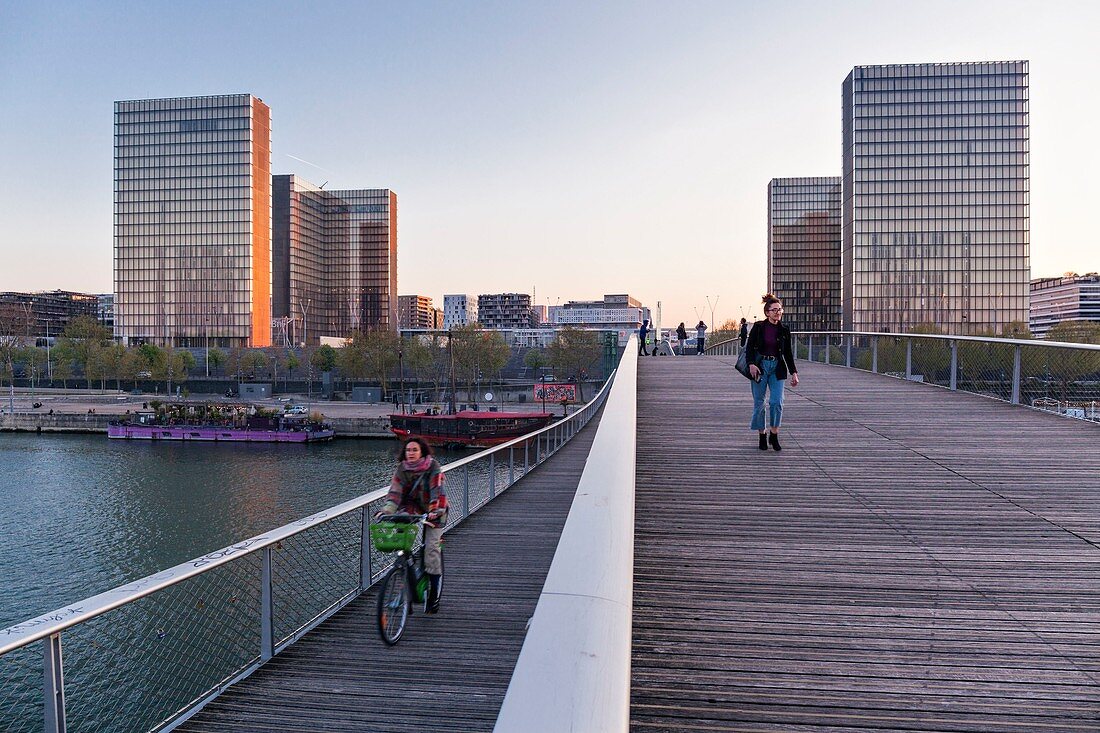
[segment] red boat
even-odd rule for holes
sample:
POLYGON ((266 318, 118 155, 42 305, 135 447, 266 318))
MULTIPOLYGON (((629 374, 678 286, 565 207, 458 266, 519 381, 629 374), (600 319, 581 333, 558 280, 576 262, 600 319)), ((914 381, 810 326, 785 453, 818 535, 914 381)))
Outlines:
POLYGON ((400 438, 419 437, 432 446, 452 446, 489 447, 503 443, 546 426, 554 416, 549 412, 500 412, 462 411, 452 414, 435 414, 423 413, 390 415, 391 431, 400 438))

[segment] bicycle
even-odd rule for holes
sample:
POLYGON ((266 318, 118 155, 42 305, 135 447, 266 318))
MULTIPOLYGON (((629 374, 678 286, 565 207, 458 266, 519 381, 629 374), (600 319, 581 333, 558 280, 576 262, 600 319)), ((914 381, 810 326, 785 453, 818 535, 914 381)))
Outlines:
MULTIPOLYGON (((377 608, 377 623, 381 638, 389 646, 396 644, 404 633, 414 603, 423 604, 423 612, 428 613, 429 578, 424 569, 424 556, 425 548, 422 544, 418 553, 412 551, 422 527, 428 523, 427 514, 411 514, 397 513, 378 517, 370 527, 371 540, 375 548, 382 552, 397 552, 397 557, 393 566, 385 575, 380 585, 377 608)), ((441 554, 441 570, 436 600, 442 596, 443 587, 442 558, 441 554)))

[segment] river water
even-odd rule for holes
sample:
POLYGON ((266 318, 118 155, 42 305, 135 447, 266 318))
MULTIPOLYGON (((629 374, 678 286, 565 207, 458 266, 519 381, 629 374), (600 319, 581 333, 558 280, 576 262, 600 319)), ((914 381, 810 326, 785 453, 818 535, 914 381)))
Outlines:
MULTIPOLYGON (((387 440, 341 440, 313 445, 155 443, 111 441, 102 435, 43 435, 0 433, 0 564, 4 591, 0 596, 0 628, 4 628, 290 522, 388 484, 395 464, 396 442, 387 440)), ((440 455, 442 463, 457 456, 440 455)))

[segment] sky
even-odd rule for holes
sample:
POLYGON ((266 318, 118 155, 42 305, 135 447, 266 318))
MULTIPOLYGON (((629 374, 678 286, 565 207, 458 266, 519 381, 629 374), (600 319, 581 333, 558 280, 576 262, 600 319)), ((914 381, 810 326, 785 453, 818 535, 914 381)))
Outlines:
POLYGON ((626 292, 661 310, 662 326, 760 315, 759 299, 766 286, 766 185, 774 177, 840 175, 840 85, 854 65, 1029 59, 1031 130, 1031 260, 1033 277, 1100 271, 1094 211, 1100 200, 1100 153, 1095 132, 1100 113, 1100 55, 1094 51, 1100 8, 1087 3, 977 2, 319 2, 0 2, 0 290, 112 291, 112 103, 117 100, 233 93, 254 93, 272 108, 272 171, 296 174, 331 189, 388 187, 398 193, 399 293, 430 295, 441 308, 443 293, 529 292, 543 305, 626 292))

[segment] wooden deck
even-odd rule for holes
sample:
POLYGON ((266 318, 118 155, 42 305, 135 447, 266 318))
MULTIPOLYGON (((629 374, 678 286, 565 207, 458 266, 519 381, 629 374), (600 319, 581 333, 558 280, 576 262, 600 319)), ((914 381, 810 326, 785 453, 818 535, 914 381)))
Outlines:
POLYGON ((395 648, 385 647, 375 628, 376 593, 370 591, 217 699, 176 730, 187 733, 220 733, 274 731, 289 733, 392 731, 492 731, 524 638, 525 626, 535 608, 599 421, 598 416, 566 446, 484 509, 446 535, 447 573, 442 612, 438 616, 412 615, 406 635, 395 648))
POLYGON ((800 362, 802 385, 788 392, 780 453, 758 451, 756 435, 748 429, 752 403, 747 382, 732 370, 732 357, 644 358, 640 364, 633 663, 632 731, 1100 731, 1100 426, 883 376, 800 362))

